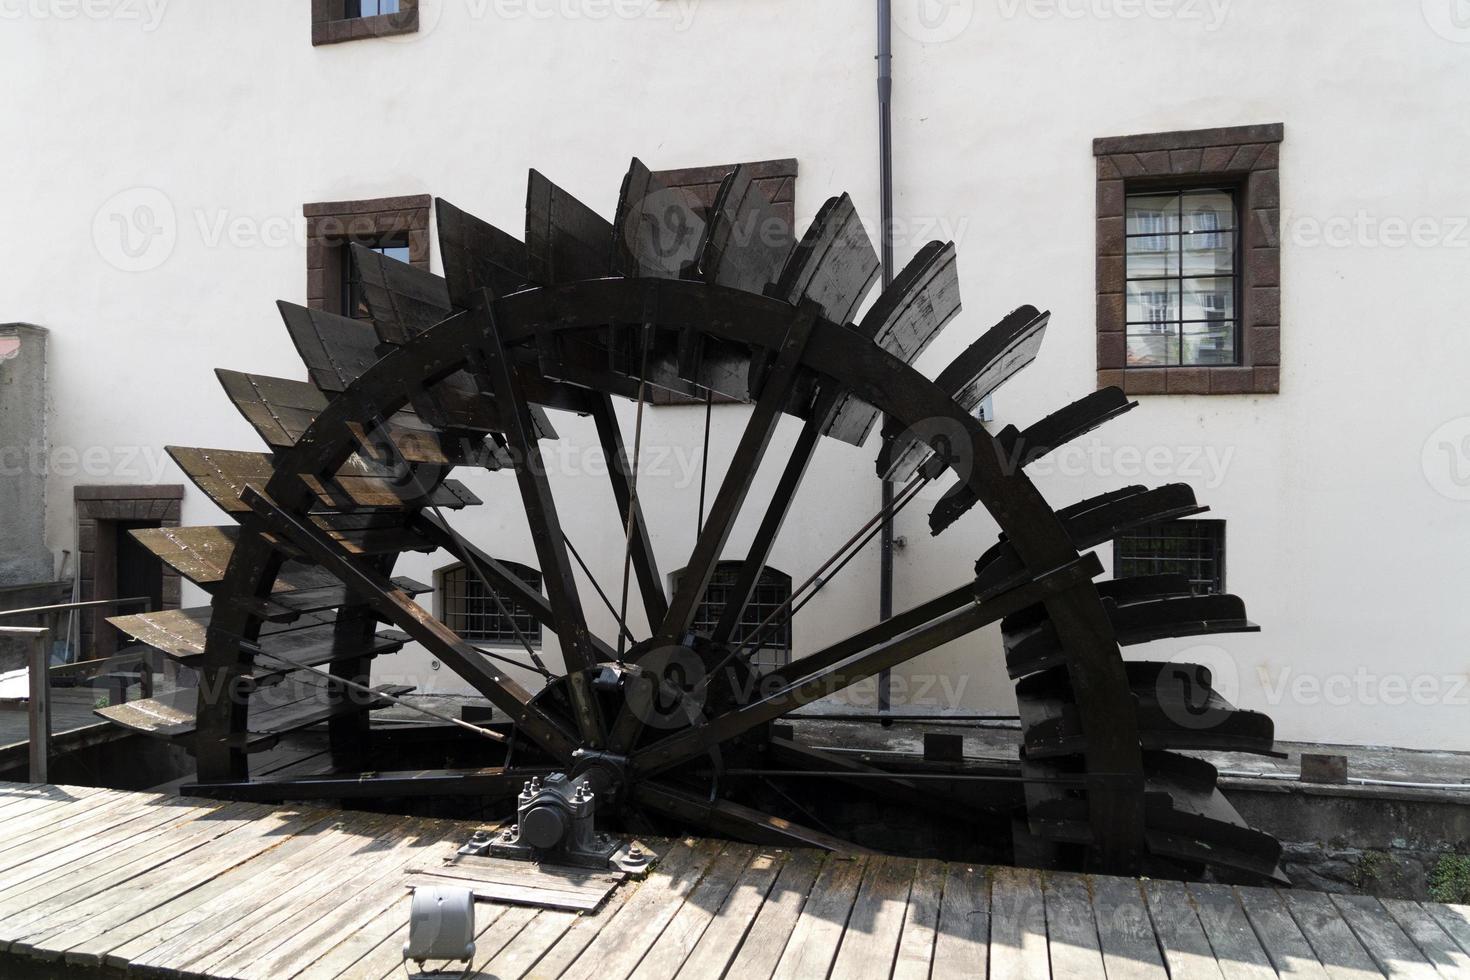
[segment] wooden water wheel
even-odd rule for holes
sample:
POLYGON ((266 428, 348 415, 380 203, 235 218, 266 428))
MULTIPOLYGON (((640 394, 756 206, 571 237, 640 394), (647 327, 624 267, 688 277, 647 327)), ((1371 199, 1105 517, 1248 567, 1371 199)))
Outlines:
MULTIPOLYGON (((1018 858, 1121 872, 1279 877, 1277 842, 1248 828, 1217 789, 1215 768, 1179 750, 1271 751, 1271 720, 1224 703, 1200 666, 1125 661, 1120 647, 1165 637, 1254 629, 1235 596, 1196 596, 1177 575, 1103 581, 1094 549, 1127 529, 1200 512, 1188 486, 1132 487, 1055 509, 1028 479, 1026 466, 1134 406, 1116 388, 1097 391, 1024 428, 985 429, 974 415, 983 399, 1036 357, 1049 316, 1026 306, 1006 316, 931 380, 910 366, 960 309, 954 244, 929 243, 860 318, 880 264, 848 196, 830 199, 798 241, 745 172, 729 173, 712 208, 699 213, 634 160, 611 223, 532 171, 524 242, 440 200, 436 205, 444 278, 356 247, 370 321, 279 304, 310 383, 221 370, 225 391, 266 442, 266 452, 172 448, 173 458, 235 524, 138 532, 153 552, 213 595, 209 607, 116 618, 119 628, 199 672, 199 690, 102 710, 112 721, 188 744, 198 760, 198 792, 252 799, 514 792, 531 773, 593 772, 626 821, 646 816, 750 840, 856 850, 854 842, 774 811, 733 772, 808 772, 811 785, 846 775, 858 791, 955 806, 944 785, 802 747, 771 725, 806 705, 995 623, 1000 625, 1025 745, 1019 763, 987 779, 1011 794, 1018 858), (978 504, 1003 532, 955 589, 757 677, 748 662, 761 637, 741 617, 821 439, 877 448, 877 473, 901 488, 823 572, 935 480, 953 483, 929 517, 936 535, 978 504), (653 391, 750 403, 749 418, 672 595, 666 589, 613 398, 645 402, 653 391), (450 771, 373 772, 371 661, 411 640, 460 676, 508 719, 475 732, 484 766, 450 771), (575 564, 541 463, 556 411, 591 416, 607 456, 632 593, 653 629, 599 638, 589 630, 575 564), (564 668, 525 661, 547 677, 540 692, 517 684, 500 665, 412 600, 428 587, 392 574, 399 554, 443 550, 558 636, 564 668), (446 513, 482 503, 451 475, 458 468, 513 469, 545 585, 543 594, 458 533, 446 513), (326 723, 336 772, 297 781, 250 778, 249 753, 284 732, 326 723), (714 628, 694 629, 696 613, 740 513, 761 514, 724 611, 714 628), (783 414, 802 420, 801 434, 785 462, 763 460, 783 414), (773 497, 756 501, 748 491, 762 461, 781 469, 773 497)), ((802 589, 762 627, 779 628, 800 604, 802 589)))

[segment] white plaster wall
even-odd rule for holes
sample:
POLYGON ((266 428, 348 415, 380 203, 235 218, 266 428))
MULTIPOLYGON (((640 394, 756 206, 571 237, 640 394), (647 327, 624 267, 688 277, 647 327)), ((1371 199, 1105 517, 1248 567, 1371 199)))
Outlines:
MULTIPOLYGON (((1283 394, 1263 397, 1155 398, 1087 440, 1099 462, 1037 474, 1057 506, 1127 483, 1187 479, 1229 524, 1228 587, 1245 598, 1263 634, 1155 644, 1129 656, 1203 656, 1240 705, 1270 711, 1283 737, 1470 749, 1470 654, 1463 604, 1470 508, 1453 476, 1470 469, 1464 428, 1436 429, 1470 414, 1466 390, 1470 190, 1467 183, 1470 32, 1455 32, 1452 0, 1058 0, 958 0, 923 22, 900 0, 895 131, 900 262, 933 236, 958 240, 967 310, 919 364, 932 374, 1006 311, 1027 301, 1055 312, 1041 359, 996 398, 1000 420, 1027 424, 1094 386, 1092 137, 1284 121, 1283 394), (1151 449, 1173 462, 1157 472, 1113 472, 1151 449), (1419 220, 1419 243, 1397 245, 1395 221, 1419 220), (1347 235, 1341 248, 1312 239, 1323 221, 1347 235)), ((119 0, 0 0, 0 186, 8 234, 0 235, 0 317, 50 327, 55 411, 48 541, 58 550, 74 541, 71 489, 77 482, 181 482, 160 446, 254 447, 257 440, 216 388, 214 366, 299 378, 303 373, 271 302, 305 300, 303 202, 432 192, 511 230, 520 228, 525 169, 535 166, 609 216, 630 155, 659 168, 789 156, 800 159, 797 216, 805 223, 829 194, 850 190, 872 228, 877 222, 872 9, 857 0, 425 1, 419 35, 312 49, 306 4, 192 4, 119 0), (146 204, 173 236, 135 260, 118 254, 110 215, 146 204)), ((772 562, 800 580, 877 506, 872 451, 825 445, 772 562)), ((919 503, 900 519, 899 609, 964 581, 995 529, 979 512, 932 541, 919 503)), ((970 710, 1012 711, 993 633, 927 655, 903 673, 911 692, 970 710)), ((568 531, 610 589, 621 575, 621 542, 603 477, 577 470, 554 475, 568 531)), ((803 651, 874 621, 877 554, 861 558, 802 614, 795 640, 803 651)), ((696 490, 674 466, 643 484, 665 572, 676 568, 693 540, 696 490)), ((466 478, 492 504, 462 517, 461 528, 509 559, 533 558, 511 478, 500 474, 466 478)), ((702 411, 664 408, 648 414, 647 446, 697 447, 702 411)), ((711 478, 717 480, 746 410, 719 408, 711 478)), ((407 656, 392 665, 429 687, 449 679, 407 656)), ((585 421, 556 417, 573 449, 596 443, 585 421)), ((184 523, 219 521, 213 507, 191 490, 184 523)), ((611 619, 588 589, 589 617, 609 638, 611 619)), ((401 569, 427 581, 437 561, 414 559, 401 569)), ((737 529, 729 555, 742 554, 751 521, 737 529)), ((796 435, 788 420, 771 458, 796 435)))

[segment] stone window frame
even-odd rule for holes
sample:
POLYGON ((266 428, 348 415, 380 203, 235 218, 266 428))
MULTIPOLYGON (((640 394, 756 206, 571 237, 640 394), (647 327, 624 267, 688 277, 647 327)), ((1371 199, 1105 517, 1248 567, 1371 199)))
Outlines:
MULTIPOLYGON (((691 207, 707 212, 713 205, 724 178, 738 165, 751 172, 753 184, 761 189, 775 207, 779 217, 787 221, 795 235, 795 187, 799 169, 797 160, 792 157, 734 164, 683 168, 653 172, 654 176, 670 190, 679 191, 691 207)), ((705 406, 705 400, 658 388, 650 388, 647 399, 649 406, 705 406)), ((713 404, 739 404, 738 400, 715 394, 713 404)))
MULTIPOLYGON (((117 521, 158 521, 160 527, 180 527, 183 484, 161 485, 78 485, 73 492, 78 532, 78 573, 80 580, 80 602, 96 600, 96 580, 99 569, 99 523, 117 521)), ((94 638, 106 624, 106 619, 121 614, 115 607, 98 607, 79 617, 78 646, 90 656, 94 638)), ((162 561, 162 609, 180 608, 181 584, 179 573, 162 561)), ((143 610, 129 607, 121 613, 135 613, 143 610)), ((108 560, 104 551, 102 561, 108 560)))
POLYGON ((1280 349, 1281 313, 1279 144, 1284 140, 1283 123, 1094 139, 1093 152, 1097 162, 1096 215, 1097 387, 1118 386, 1131 395, 1191 394, 1196 395, 1276 394, 1280 389, 1280 349), (1125 205, 1127 194, 1141 191, 1185 188, 1205 185, 1230 186, 1236 193, 1239 232, 1238 291, 1239 365, 1126 368, 1126 306, 1125 205))
POLYGON ((303 212, 307 222, 308 254, 307 307, 350 316, 350 312, 340 309, 340 285, 349 258, 346 246, 355 241, 372 245, 386 236, 407 235, 410 256, 410 265, 428 271, 430 262, 430 215, 432 199, 428 194, 384 198, 304 204, 303 212))
POLYGON ((312 45, 318 46, 376 37, 385 37, 414 33, 419 30, 419 0, 400 0, 400 9, 396 13, 357 17, 346 17, 346 0, 312 0, 312 45))

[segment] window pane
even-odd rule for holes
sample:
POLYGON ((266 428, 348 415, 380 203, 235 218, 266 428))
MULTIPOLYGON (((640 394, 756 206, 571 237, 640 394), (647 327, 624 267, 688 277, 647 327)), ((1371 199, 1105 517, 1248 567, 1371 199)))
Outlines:
POLYGON ((1127 367, 1173 366, 1179 364, 1179 339, 1177 327, 1172 326, 1155 332, 1134 333, 1140 328, 1131 325, 1127 340, 1127 367))
POLYGON ((1211 276, 1221 274, 1229 275, 1234 273, 1234 232, 1220 232, 1188 235, 1182 236, 1183 254, 1183 275, 1188 276, 1211 276))
POLYGON ((1226 365, 1235 363, 1235 323, 1231 321, 1206 323, 1184 323, 1183 352, 1183 362, 1188 365, 1226 365))
POLYGON ((1187 191, 1183 196, 1182 210, 1183 214, 1183 230, 1187 232, 1209 232, 1232 229, 1235 225, 1233 197, 1229 190, 1187 191))
POLYGON ((1234 319, 1234 280, 1226 278, 1184 279, 1183 306, 1183 320, 1217 320, 1234 319))
POLYGON ((388 258, 407 263, 410 261, 410 251, 407 245, 389 245, 375 249, 388 258))
POLYGON ((1127 283, 1127 319, 1129 323, 1137 323, 1158 325, 1178 321, 1180 313, 1180 286, 1177 280, 1137 281, 1127 283))
POLYGON ((1127 239, 1127 278, 1131 279, 1179 275, 1180 236, 1168 235, 1132 237, 1127 239))
POLYGON ((1158 235, 1176 233, 1180 230, 1179 219, 1180 197, 1177 193, 1161 195, 1136 195, 1126 198, 1126 232, 1131 235, 1136 234, 1158 235))

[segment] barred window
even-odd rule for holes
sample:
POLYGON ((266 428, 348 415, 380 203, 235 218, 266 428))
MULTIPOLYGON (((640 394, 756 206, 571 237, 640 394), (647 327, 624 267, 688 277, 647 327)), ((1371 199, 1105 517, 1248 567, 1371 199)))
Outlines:
POLYGON ((1236 209, 1234 194, 1228 189, 1208 188, 1166 193, 1129 194, 1126 203, 1127 366, 1133 368, 1239 364, 1237 336, 1236 209))
MULTIPOLYGON (((479 576, 461 563, 440 570, 437 575, 440 619, 466 641, 496 644, 519 644, 516 628, 534 645, 539 646, 542 641, 542 626, 526 606, 507 593, 487 591, 479 576), (501 603, 509 613, 509 618, 501 610, 501 603), (497 593, 501 602, 495 602, 497 593)), ((542 576, 535 570, 515 563, 502 561, 503 565, 534 591, 541 592, 542 576)))
POLYGON ((1118 536, 1114 543, 1114 576, 1120 578, 1161 574, 1181 574, 1187 577, 1195 594, 1222 594, 1225 590, 1225 522, 1218 520, 1178 520, 1144 526, 1118 536))
MULTIPOLYGON (((788 664, 791 658, 791 630, 788 617, 791 610, 784 608, 792 596, 791 576, 767 566, 762 572, 750 601, 746 606, 732 636, 732 645, 738 647, 754 637, 760 624, 778 610, 782 610, 762 633, 760 646, 749 660, 752 665, 761 668, 771 668, 788 664)), ((715 629, 733 592, 742 562, 719 562, 703 599, 696 612, 693 627, 696 631, 708 633, 715 629)), ((681 572, 674 575, 677 584, 681 572)))

